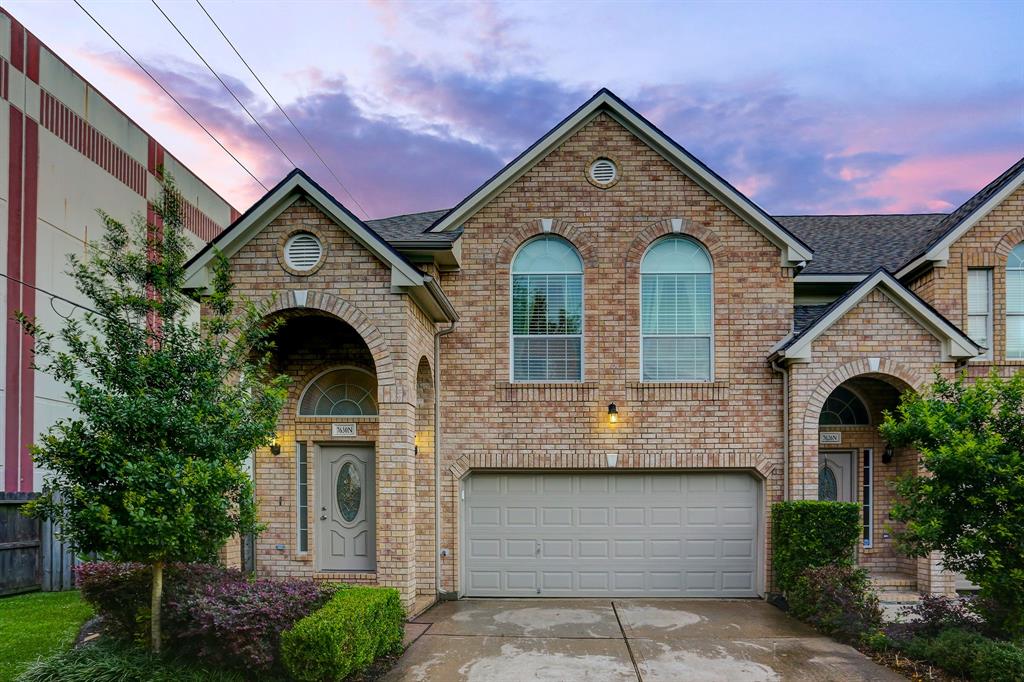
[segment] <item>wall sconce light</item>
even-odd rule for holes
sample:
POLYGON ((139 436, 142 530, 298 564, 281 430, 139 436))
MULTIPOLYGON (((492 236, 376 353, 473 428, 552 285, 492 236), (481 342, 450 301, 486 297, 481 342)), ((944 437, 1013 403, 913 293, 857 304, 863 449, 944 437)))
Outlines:
POLYGON ((608 406, 608 419, 610 424, 615 424, 618 420, 618 415, 617 408, 615 403, 610 403, 608 406))
POLYGON ((883 464, 890 464, 894 457, 894 449, 891 443, 887 442, 883 451, 882 460, 883 464))
POLYGON ((275 433, 269 447, 270 451, 273 456, 279 456, 281 452, 281 447, 278 435, 275 433))
POLYGON ((617 467, 618 454, 616 453, 606 453, 606 459, 608 467, 617 467))

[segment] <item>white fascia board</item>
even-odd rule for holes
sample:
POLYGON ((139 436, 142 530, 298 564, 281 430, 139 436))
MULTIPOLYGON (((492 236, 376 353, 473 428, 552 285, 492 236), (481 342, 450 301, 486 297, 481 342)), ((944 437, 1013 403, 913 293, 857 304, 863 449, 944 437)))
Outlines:
POLYGON ((1014 192, 1024 184, 1024 173, 1021 174, 1000 191, 996 193, 964 220, 953 230, 930 248, 922 255, 901 269, 896 276, 901 279, 925 263, 930 261, 943 266, 949 259, 949 248, 976 224, 1014 192))
MULTIPOLYGON (((797 342, 781 351, 781 355, 787 359, 796 360, 809 360, 811 356, 811 346, 817 338, 863 300, 874 289, 881 287, 890 300, 914 318, 931 334, 942 343, 945 359, 963 359, 977 357, 982 351, 958 330, 940 317, 910 294, 903 285, 889 275, 879 272, 861 285, 861 290, 847 299, 840 305, 815 322, 797 342)), ((787 337, 778 343, 772 350, 772 354, 780 353, 780 349, 791 337, 787 337)))
POLYGON ((832 284, 857 283, 861 282, 870 275, 865 274, 797 274, 794 279, 796 283, 819 284, 832 284))
POLYGON ((812 251, 771 221, 748 200, 706 169, 685 155, 663 134, 633 112, 627 109, 607 93, 601 93, 587 105, 541 139, 531 151, 515 161, 434 226, 431 232, 443 232, 459 227, 482 206, 589 121, 602 109, 607 110, 614 119, 658 152, 670 163, 728 206, 782 250, 784 264, 793 266, 813 259, 812 251))
POLYGON ((418 271, 383 244, 378 237, 338 208, 336 204, 319 189, 297 174, 288 182, 279 187, 270 195, 263 198, 260 202, 263 206, 246 217, 243 222, 234 226, 231 234, 214 248, 209 249, 188 268, 185 277, 185 288, 204 288, 210 284, 208 269, 218 249, 225 257, 231 257, 296 200, 301 192, 322 211, 350 233, 360 244, 397 272, 402 280, 422 284, 424 278, 418 271))

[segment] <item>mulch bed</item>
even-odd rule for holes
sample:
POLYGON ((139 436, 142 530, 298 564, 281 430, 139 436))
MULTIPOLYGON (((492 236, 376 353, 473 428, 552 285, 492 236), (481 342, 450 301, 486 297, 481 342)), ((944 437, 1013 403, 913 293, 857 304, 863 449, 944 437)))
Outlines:
POLYGON ((879 652, 857 647, 860 651, 877 663, 883 665, 915 682, 959 682, 966 679, 958 676, 951 675, 944 671, 929 664, 915 661, 900 653, 891 651, 879 652))

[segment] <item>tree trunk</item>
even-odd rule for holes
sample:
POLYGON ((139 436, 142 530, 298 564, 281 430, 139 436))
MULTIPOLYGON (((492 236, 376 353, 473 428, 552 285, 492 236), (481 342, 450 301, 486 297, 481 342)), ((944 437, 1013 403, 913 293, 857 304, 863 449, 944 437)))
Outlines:
POLYGON ((163 583, 163 570, 164 566, 162 561, 157 561, 152 566, 151 612, 151 648, 154 653, 159 653, 161 648, 161 606, 163 583))

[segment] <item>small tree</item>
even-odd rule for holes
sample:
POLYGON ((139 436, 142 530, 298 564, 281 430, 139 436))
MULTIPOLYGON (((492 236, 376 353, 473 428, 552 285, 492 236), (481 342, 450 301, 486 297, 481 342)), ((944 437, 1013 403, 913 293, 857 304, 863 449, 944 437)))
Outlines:
POLYGON ((130 228, 101 211, 107 232, 85 260, 70 256, 70 275, 90 306, 80 320, 69 317, 56 338, 22 315, 19 322, 35 339, 36 367, 68 386, 67 396, 77 415, 57 421, 33 448, 34 460, 48 471, 43 495, 28 506, 30 514, 59 522, 62 536, 78 553, 96 552, 110 560, 143 562, 152 568, 151 613, 151 648, 159 652, 163 566, 168 562, 210 560, 231 535, 256 531, 256 512, 251 481, 244 464, 253 450, 271 441, 286 392, 285 377, 267 377, 272 327, 262 323, 262 311, 251 303, 238 307, 232 300, 226 260, 221 257, 207 304, 209 315, 201 330, 193 302, 183 292, 186 241, 183 234, 179 195, 168 178, 153 209, 163 222, 158 228, 137 215, 130 228))
POLYGON ((907 525, 896 537, 901 549, 912 556, 925 556, 933 550, 942 551, 944 567, 962 572, 982 589, 982 607, 990 624, 1011 638, 1024 637, 1024 441, 1024 372, 1006 380, 994 374, 967 386, 963 376, 952 382, 937 375, 935 383, 924 394, 905 393, 896 414, 887 414, 881 429, 882 435, 897 446, 914 446, 920 453, 925 474, 904 476, 897 484, 898 503, 894 506, 893 517, 907 525))

